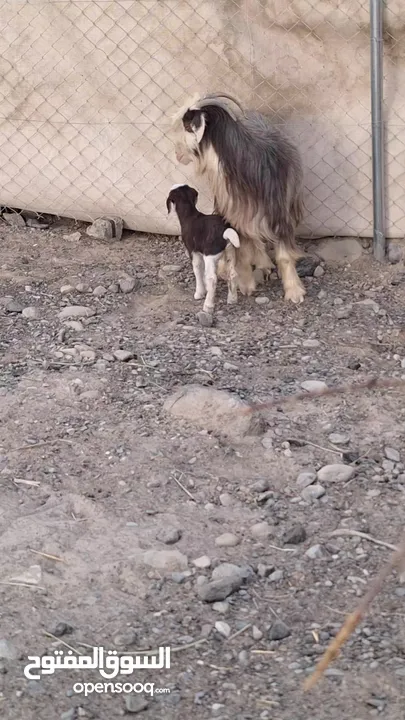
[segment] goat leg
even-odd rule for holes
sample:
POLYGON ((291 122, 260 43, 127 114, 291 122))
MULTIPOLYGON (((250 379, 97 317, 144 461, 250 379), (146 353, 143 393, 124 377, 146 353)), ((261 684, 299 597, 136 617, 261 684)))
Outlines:
POLYGON ((204 280, 204 267, 203 258, 200 253, 192 252, 192 264, 195 277, 196 281, 196 290, 194 295, 194 299, 197 300, 203 299, 206 295, 206 288, 204 280))
POLYGON ((207 290, 207 294, 203 309, 204 313, 212 314, 215 306, 215 298, 217 282, 217 265, 222 253, 221 254, 204 256, 205 274, 204 278, 207 290))
POLYGON ((276 261, 278 270, 283 284, 285 300, 298 304, 303 303, 306 291, 298 275, 296 268, 296 259, 295 254, 284 242, 279 242, 276 247, 276 261))
POLYGON ((225 250, 225 254, 227 269, 228 293, 227 300, 227 304, 237 304, 237 298, 238 280, 236 268, 236 255, 234 247, 232 245, 228 245, 225 250))

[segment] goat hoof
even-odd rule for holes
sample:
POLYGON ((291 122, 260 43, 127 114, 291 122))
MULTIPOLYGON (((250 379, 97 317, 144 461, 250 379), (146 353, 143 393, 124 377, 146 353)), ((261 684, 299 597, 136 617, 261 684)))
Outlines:
POLYGON ((228 295, 227 299, 227 303, 228 305, 232 305, 237 304, 237 296, 232 295, 228 295))
POLYGON ((286 301, 290 301, 296 304, 304 303, 304 299, 306 292, 304 288, 299 286, 295 286, 288 289, 285 293, 284 297, 286 301))
POLYGON ((199 300, 204 299, 204 298, 206 294, 205 292, 195 292, 194 297, 195 300, 199 300))

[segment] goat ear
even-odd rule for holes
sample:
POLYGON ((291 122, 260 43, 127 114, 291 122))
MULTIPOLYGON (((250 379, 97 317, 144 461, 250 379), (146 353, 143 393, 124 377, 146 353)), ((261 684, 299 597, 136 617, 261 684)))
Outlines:
POLYGON ((198 120, 198 123, 192 122, 191 125, 194 134, 198 145, 201 141, 203 137, 205 130, 206 126, 206 122, 205 117, 203 113, 200 113, 198 120))
POLYGON ((169 214, 170 214, 172 206, 172 200, 168 198, 166 201, 166 205, 168 213, 169 214))
POLYGON ((198 145, 201 141, 205 131, 206 123, 205 117, 203 112, 198 109, 189 109, 183 117, 183 124, 186 131, 193 134, 198 145))

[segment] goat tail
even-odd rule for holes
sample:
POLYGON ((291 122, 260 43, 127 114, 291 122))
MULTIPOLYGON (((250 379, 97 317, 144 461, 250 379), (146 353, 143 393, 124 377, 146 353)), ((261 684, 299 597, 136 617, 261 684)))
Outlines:
POLYGON ((239 248, 240 246, 240 241, 238 233, 232 228, 228 228, 224 231, 223 236, 223 238, 231 243, 235 248, 239 248))

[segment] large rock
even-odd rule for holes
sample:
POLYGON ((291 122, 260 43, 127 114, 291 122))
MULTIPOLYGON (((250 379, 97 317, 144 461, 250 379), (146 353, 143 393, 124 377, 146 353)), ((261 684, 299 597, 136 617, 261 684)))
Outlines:
POLYGON ((362 255, 363 250, 359 241, 355 238, 342 238, 340 239, 327 239, 312 248, 314 252, 326 262, 332 264, 342 264, 351 263, 359 259, 362 255))
POLYGON ((235 574, 216 579, 198 586, 197 591, 199 598, 205 602, 210 603, 225 600, 230 595, 238 590, 243 583, 243 576, 239 573, 235 573, 235 574))
POLYGON ((178 390, 167 399, 164 404, 164 410, 174 416, 185 420, 207 430, 234 437, 242 437, 248 435, 259 435, 263 429, 263 424, 258 414, 242 412, 249 409, 249 405, 243 401, 237 396, 227 392, 196 385, 189 385, 178 390))

